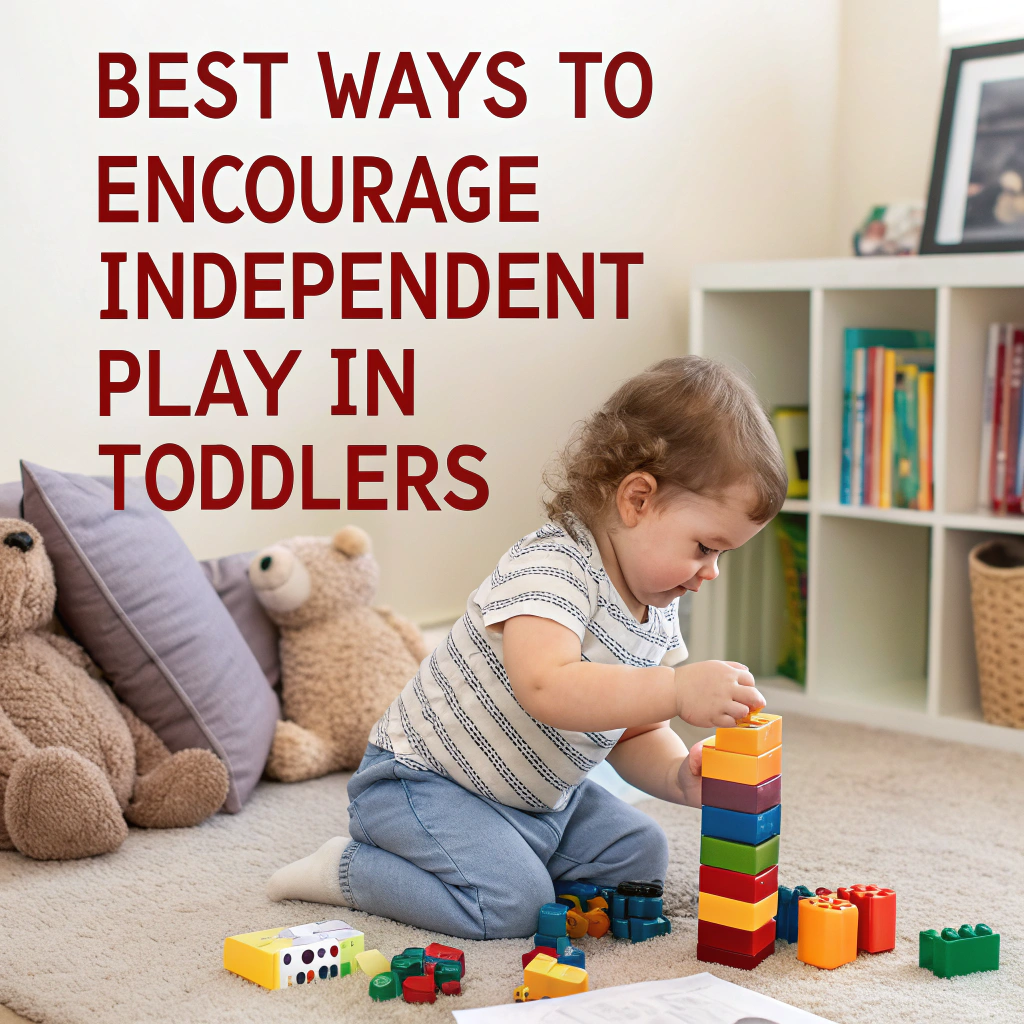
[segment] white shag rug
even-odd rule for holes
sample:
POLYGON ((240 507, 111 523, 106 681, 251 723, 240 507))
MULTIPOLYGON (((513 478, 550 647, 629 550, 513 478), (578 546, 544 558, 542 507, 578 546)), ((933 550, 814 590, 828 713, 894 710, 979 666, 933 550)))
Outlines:
MULTIPOLYGON (((783 811, 780 880, 788 885, 884 884, 898 892, 898 942, 895 952, 867 957, 830 973, 797 962, 794 948, 780 942, 775 955, 752 973, 697 962, 692 898, 698 863, 699 811, 651 801, 642 804, 668 831, 672 853, 665 908, 673 919, 672 935, 634 946, 609 938, 583 940, 592 987, 689 975, 704 970, 845 1024, 890 1024, 1024 1020, 1024 757, 787 715, 784 728, 783 811), (1000 971, 944 981, 917 967, 918 930, 986 921, 1003 935, 1000 971)), ((294 785, 262 783, 241 815, 219 815, 199 828, 166 832, 132 829, 124 847, 115 855, 68 863, 38 863, 12 853, 0 853, 0 1002, 31 1020, 54 1024, 220 1024, 306 1024, 314 1020, 355 1022, 450 1019, 450 1009, 508 1002, 521 977, 520 957, 531 941, 462 942, 467 962, 464 996, 425 1007, 370 1002, 363 976, 270 993, 222 970, 222 941, 227 935, 339 916, 365 932, 367 946, 389 954, 442 937, 372 916, 302 903, 273 904, 264 895, 264 882, 275 868, 310 851, 347 825, 344 775, 294 785)))

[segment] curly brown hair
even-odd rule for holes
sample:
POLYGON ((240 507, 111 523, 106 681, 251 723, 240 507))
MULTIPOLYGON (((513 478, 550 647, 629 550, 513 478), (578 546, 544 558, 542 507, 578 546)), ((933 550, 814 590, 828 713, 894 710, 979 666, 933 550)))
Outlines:
POLYGON ((548 516, 571 531, 574 518, 592 528, 608 508, 622 479, 634 471, 648 471, 668 494, 681 491, 710 496, 736 482, 750 483, 756 496, 748 514, 752 522, 763 524, 779 513, 787 491, 787 475, 781 450, 769 419, 753 388, 735 372, 713 359, 692 355, 663 360, 623 383, 600 409, 580 424, 554 464, 544 473, 544 483, 552 493, 544 503, 548 516))

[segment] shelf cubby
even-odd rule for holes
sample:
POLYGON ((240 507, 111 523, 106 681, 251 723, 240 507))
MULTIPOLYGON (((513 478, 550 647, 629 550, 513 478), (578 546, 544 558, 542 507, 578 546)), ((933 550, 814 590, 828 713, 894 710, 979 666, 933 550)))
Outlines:
POLYGON ((766 405, 807 404, 810 410, 810 496, 784 507, 808 516, 807 675, 803 686, 777 675, 778 652, 785 619, 785 599, 775 531, 767 527, 747 549, 727 554, 720 578, 692 598, 690 648, 692 658, 728 658, 749 663, 773 709, 862 722, 1024 752, 1024 731, 986 724, 981 717, 966 554, 979 541, 998 534, 1024 534, 1024 517, 995 515, 977 505, 984 355, 990 322, 1024 322, 1024 254, 793 261, 707 265, 693 271, 690 349, 746 368, 766 405), (846 327, 930 329, 936 336, 934 451, 935 509, 926 511, 840 504, 844 339, 846 327))

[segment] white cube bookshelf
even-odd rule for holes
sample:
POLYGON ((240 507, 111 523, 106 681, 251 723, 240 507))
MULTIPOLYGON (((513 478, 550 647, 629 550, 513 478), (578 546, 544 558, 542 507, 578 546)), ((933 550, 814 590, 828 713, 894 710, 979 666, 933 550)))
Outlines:
POLYGON ((774 673, 785 610, 778 544, 770 526, 745 548, 722 557, 720 578, 692 598, 691 657, 743 659, 755 672, 773 711, 791 710, 1024 752, 1024 731, 995 726, 982 721, 973 638, 967 554, 976 542, 1000 533, 1024 534, 1024 517, 999 516, 976 507, 984 361, 988 324, 999 321, 1024 322, 1024 254, 714 264, 696 268, 692 276, 690 350, 745 368, 768 405, 808 405, 810 412, 810 497, 786 502, 785 509, 808 517, 807 673, 804 686, 774 673), (839 502, 842 432, 844 330, 849 327, 929 329, 935 333, 934 511, 849 506, 839 502))

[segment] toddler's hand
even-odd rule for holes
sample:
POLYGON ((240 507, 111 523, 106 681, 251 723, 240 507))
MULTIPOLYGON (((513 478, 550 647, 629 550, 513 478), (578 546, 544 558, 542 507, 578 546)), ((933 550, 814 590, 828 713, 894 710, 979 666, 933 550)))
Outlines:
POLYGON ((690 806, 699 807, 701 803, 702 780, 701 775, 703 739, 695 743, 689 750, 688 755, 679 768, 678 777, 678 783, 683 793, 685 803, 690 806))
POLYGON ((738 663, 721 661, 708 661, 681 666, 675 670, 677 694, 677 712, 684 721, 699 727, 733 727, 739 719, 764 706, 766 702, 755 686, 753 677, 746 667, 738 663))

